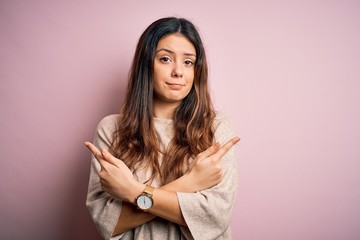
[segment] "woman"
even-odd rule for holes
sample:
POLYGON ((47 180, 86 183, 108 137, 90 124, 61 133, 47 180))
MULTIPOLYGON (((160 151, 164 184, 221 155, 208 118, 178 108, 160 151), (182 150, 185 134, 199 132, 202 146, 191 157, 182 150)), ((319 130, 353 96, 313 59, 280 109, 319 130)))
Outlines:
POLYGON ((87 201, 87 206, 98 230, 105 239, 231 239, 230 224, 231 214, 234 204, 237 185, 236 170, 232 146, 238 142, 239 138, 233 136, 233 132, 227 119, 214 112, 208 90, 208 72, 204 47, 195 26, 189 20, 174 18, 163 18, 152 23, 141 36, 137 46, 131 69, 125 101, 120 114, 106 117, 99 123, 93 144, 86 142, 85 144, 93 154, 87 201))

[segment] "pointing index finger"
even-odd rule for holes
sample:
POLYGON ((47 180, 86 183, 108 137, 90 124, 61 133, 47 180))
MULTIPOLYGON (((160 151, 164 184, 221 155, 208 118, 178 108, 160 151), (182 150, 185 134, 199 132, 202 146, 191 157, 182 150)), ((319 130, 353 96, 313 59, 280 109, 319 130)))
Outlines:
POLYGON ((204 151, 199 154, 198 155, 199 160, 202 159, 204 159, 212 155, 217 152, 220 148, 220 144, 218 143, 213 144, 211 147, 210 147, 204 151))
POLYGON ((220 159, 237 143, 241 140, 239 139, 241 138, 235 137, 231 139, 224 144, 214 155, 215 155, 220 159))
POLYGON ((95 157, 100 156, 101 156, 101 152, 97 149, 97 147, 93 145, 93 144, 89 142, 86 142, 84 143, 85 145, 91 152, 95 157))
POLYGON ((90 142, 86 142, 84 143, 85 145, 90 151, 94 156, 101 166, 102 170, 104 167, 103 158, 102 154, 98 148, 91 143, 90 142))
POLYGON ((102 148, 101 153, 104 159, 105 160, 109 163, 117 167, 118 167, 117 165, 118 159, 115 158, 108 150, 104 149, 103 150, 102 148))

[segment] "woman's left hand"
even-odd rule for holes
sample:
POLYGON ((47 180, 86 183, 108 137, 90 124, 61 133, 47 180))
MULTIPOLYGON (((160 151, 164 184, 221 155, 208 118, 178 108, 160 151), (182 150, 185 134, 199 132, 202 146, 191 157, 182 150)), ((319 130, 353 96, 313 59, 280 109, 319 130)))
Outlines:
POLYGON ((145 187, 145 185, 135 180, 133 175, 130 169, 126 166, 122 160, 118 159, 113 156, 105 149, 100 150, 90 142, 85 142, 86 147, 90 150, 101 166, 101 171, 100 169, 99 175, 101 186, 104 191, 115 197, 128 202, 134 203, 137 196, 142 192, 145 187))

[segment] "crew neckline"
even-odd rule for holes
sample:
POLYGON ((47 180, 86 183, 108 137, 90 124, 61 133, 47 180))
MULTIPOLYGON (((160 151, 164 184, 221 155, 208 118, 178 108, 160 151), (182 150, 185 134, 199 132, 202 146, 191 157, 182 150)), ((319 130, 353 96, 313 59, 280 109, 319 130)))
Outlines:
POLYGON ((161 118, 153 117, 154 121, 158 122, 173 123, 173 119, 169 119, 161 118))

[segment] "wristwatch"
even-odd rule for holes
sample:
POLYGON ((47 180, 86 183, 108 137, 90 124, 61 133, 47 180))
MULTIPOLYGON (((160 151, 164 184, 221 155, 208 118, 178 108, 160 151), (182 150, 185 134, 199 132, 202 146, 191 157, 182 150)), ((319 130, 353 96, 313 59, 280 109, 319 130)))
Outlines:
POLYGON ((139 195, 136 199, 136 204, 138 208, 144 211, 146 211, 150 209, 153 205, 154 202, 152 197, 154 188, 148 185, 147 184, 142 194, 139 195))

